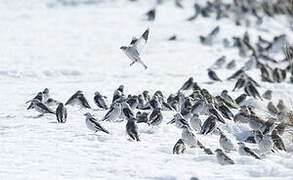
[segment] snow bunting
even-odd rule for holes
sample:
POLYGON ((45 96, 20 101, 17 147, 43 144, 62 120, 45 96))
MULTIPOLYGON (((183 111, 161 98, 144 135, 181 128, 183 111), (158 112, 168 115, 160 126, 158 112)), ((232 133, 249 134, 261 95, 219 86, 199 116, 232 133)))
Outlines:
POLYGON ((121 46, 120 48, 132 61, 130 65, 131 66, 135 63, 137 62, 144 66, 145 69, 149 68, 145 65, 145 64, 140 57, 140 52, 143 47, 147 42, 149 34, 149 27, 142 35, 139 39, 138 39, 134 37, 131 42, 129 46, 121 46))
POLYGON ((67 119, 67 112, 66 108, 63 103, 60 103, 57 108, 56 110, 56 114, 57 120, 59 123, 65 123, 67 119))

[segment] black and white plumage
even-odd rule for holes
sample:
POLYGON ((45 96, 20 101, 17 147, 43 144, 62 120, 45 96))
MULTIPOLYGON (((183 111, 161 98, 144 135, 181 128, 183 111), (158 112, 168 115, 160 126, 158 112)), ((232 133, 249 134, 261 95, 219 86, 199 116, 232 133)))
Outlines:
POLYGON ((226 56, 222 56, 216 60, 212 67, 217 69, 222 68, 222 67, 226 62, 226 56))
POLYGON ((190 128, 188 121, 179 113, 175 114, 173 119, 166 124, 174 124, 175 122, 175 126, 180 129, 184 127, 185 126, 189 128, 190 128))
POLYGON ((124 116, 125 116, 127 120, 134 119, 134 113, 131 108, 127 102, 123 102, 122 105, 122 112, 124 116))
POLYGON ((233 143, 232 142, 227 136, 222 133, 220 134, 219 143, 222 149, 226 152, 234 151, 236 150, 233 143))
POLYGON ((230 120, 233 120, 234 116, 232 112, 230 110, 225 104, 221 103, 217 106, 218 109, 224 117, 230 120))
POLYGON ((243 87, 244 87, 245 83, 246 83, 246 79, 244 77, 240 77, 235 84, 234 87, 232 91, 238 90, 239 89, 243 87))
POLYGON ((179 90, 178 92, 186 90, 188 90, 192 89, 193 85, 193 77, 190 77, 182 86, 179 90))
POLYGON ((118 89, 115 90, 113 95, 112 102, 113 103, 124 98, 125 97, 124 92, 124 85, 120 85, 118 88, 118 89))
POLYGON ((220 81, 221 82, 222 81, 218 76, 215 71, 211 70, 213 69, 208 69, 208 75, 210 79, 216 81, 220 81))
POLYGON ((208 110, 209 114, 214 115, 217 119, 218 121, 225 124, 225 121, 223 117, 219 111, 212 105, 210 104, 208 108, 208 110))
POLYGON ((223 99, 231 104, 235 104, 235 103, 232 97, 229 95, 227 90, 223 90, 221 93, 221 96, 223 99))
POLYGON ((50 97, 49 89, 47 88, 45 88, 42 93, 43 95, 43 100, 41 101, 46 102, 50 97))
POLYGON ((129 46, 121 46, 120 48, 128 57, 132 61, 130 65, 131 66, 135 63, 137 62, 141 64, 146 69, 148 68, 143 61, 140 56, 141 50, 143 47, 147 42, 149 35, 149 27, 142 35, 139 39, 135 38, 133 38, 129 46))
POLYGON ((270 101, 267 106, 267 108, 268 112, 274 115, 277 115, 278 114, 278 110, 274 104, 272 104, 274 103, 270 101))
POLYGON ((132 119, 128 119, 126 126, 126 131, 128 135, 129 135, 131 139, 136 141, 140 141, 138 133, 138 127, 136 123, 136 119, 134 118, 130 118, 132 119))
POLYGON ((239 154, 241 155, 245 155, 254 157, 256 159, 260 159, 260 157, 248 147, 247 148, 243 142, 240 142, 238 143, 239 147, 239 154))
POLYGON ((236 61, 235 60, 231 60, 228 64, 227 62, 226 68, 230 70, 235 68, 236 66, 236 61))
POLYGON ((245 94, 241 94, 240 96, 235 99, 235 101, 237 105, 241 105, 246 99, 247 95, 245 94))
POLYGON ((184 139, 179 139, 176 143, 173 148, 173 154, 183 154, 185 152, 186 148, 185 144, 183 140, 184 139))
POLYGON ((210 115, 206 120, 202 126, 200 133, 200 134, 204 134, 205 135, 209 133, 213 132, 217 125, 217 117, 213 115, 210 115))
POLYGON ((271 135, 272 141, 273 139, 274 146, 277 150, 286 151, 287 151, 287 150, 281 137, 278 133, 277 130, 273 130, 271 135))
POLYGON ((60 103, 56 109, 56 117, 58 122, 61 123, 65 123, 67 120, 67 110, 63 103, 60 103))
POLYGON ((153 109, 153 110, 150 115, 149 117, 149 121, 148 124, 153 126, 157 126, 161 124, 163 120, 163 116, 161 110, 162 109, 158 107, 158 108, 153 109))
POLYGON ((136 113, 136 118, 135 116, 137 123, 148 123, 149 120, 148 119, 149 113, 145 112, 141 113, 143 112, 139 111, 136 113))
POLYGON ((43 101, 43 93, 41 92, 39 92, 33 99, 26 102, 26 104, 30 102, 31 102, 27 109, 27 110, 32 109, 33 109, 33 105, 32 100, 36 99, 41 102, 43 101))
POLYGON ((68 101, 64 104, 67 105, 78 105, 83 108, 87 108, 91 109, 91 107, 88 102, 88 101, 85 97, 82 91, 78 90, 80 91, 78 91, 68 99, 68 101))
POLYGON ((106 114, 103 119, 103 120, 108 121, 117 121, 115 120, 119 119, 120 115, 122 111, 121 103, 115 102, 106 114))
POLYGON ((244 88, 245 93, 249 96, 251 96, 255 98, 258 98, 262 100, 262 98, 259 93, 255 86, 250 82, 248 82, 244 88))
POLYGON ((269 135, 264 135, 259 131, 254 131, 254 138, 257 144, 258 144, 259 150, 261 154, 265 154, 271 152, 271 151, 273 148, 273 141, 269 135))
POLYGON ((192 114, 197 114, 199 115, 205 113, 204 110, 205 112, 206 106, 206 102, 204 100, 198 99, 200 100, 197 100, 194 104, 191 109, 192 114))
POLYGON ((196 137, 190 129, 189 127, 185 126, 183 126, 182 134, 182 138, 184 142, 187 145, 192 148, 196 147, 197 143, 197 139, 196 137))
POLYGON ((146 19, 146 20, 150 21, 154 21, 156 17, 156 9, 154 8, 152 9, 151 9, 145 13, 146 19))
POLYGON ((220 165, 224 165, 235 164, 235 162, 230 158, 220 149, 216 149, 215 152, 216 152, 216 156, 217 160, 220 165))
POLYGON ((43 114, 48 113, 55 114, 55 112, 49 107, 43 103, 41 102, 37 99, 33 99, 31 102, 32 104, 32 108, 30 109, 35 109, 36 111, 41 113, 43 114))
POLYGON ((96 132, 101 131, 105 133, 110 134, 109 131, 108 131, 103 127, 99 124, 99 122, 89 113, 87 113, 85 114, 86 118, 86 124, 89 129, 96 132))
POLYGON ((100 108, 103 109, 107 110, 108 108, 107 98, 106 96, 102 96, 99 92, 95 92, 94 99, 95 104, 100 108))
POLYGON ((52 98, 48 98, 46 102, 45 103, 46 105, 51 106, 58 106, 61 102, 58 101, 52 98))

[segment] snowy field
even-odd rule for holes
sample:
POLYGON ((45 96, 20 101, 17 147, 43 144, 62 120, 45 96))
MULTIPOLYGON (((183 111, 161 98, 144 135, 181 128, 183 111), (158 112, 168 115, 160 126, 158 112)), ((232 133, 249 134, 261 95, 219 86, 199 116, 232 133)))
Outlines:
MULTIPOLYGON (((39 118, 37 112, 33 110, 27 111, 25 102, 32 98, 46 87, 50 89, 51 97, 65 103, 69 97, 78 90, 82 90, 88 99, 91 106, 96 108, 93 99, 95 91, 99 91, 111 99, 114 91, 123 83, 126 94, 138 94, 145 90, 149 90, 151 94, 160 89, 167 96, 171 93, 175 93, 189 77, 193 77, 200 86, 207 89, 214 95, 219 95, 223 89, 232 90, 235 82, 229 81, 210 83, 206 70, 221 56, 226 55, 228 60, 236 59, 237 67, 233 70, 217 70, 218 75, 224 80, 242 66, 245 61, 238 56, 238 52, 236 48, 225 49, 222 44, 222 39, 234 35, 241 36, 246 30, 254 40, 260 34, 270 40, 281 33, 292 34, 283 16, 274 19, 268 19, 259 27, 235 26, 228 18, 217 21, 212 18, 198 18, 191 23, 185 20, 193 14, 193 1, 184 1, 184 9, 176 8, 173 2, 167 2, 157 7, 157 19, 153 22, 145 21, 143 14, 154 6, 154 1, 131 2, 124 0, 82 0, 69 4, 51 0, 1 0, 0 5, 0 63, 1 100, 0 123, 0 179, 131 179, 183 180, 195 177, 202 179, 274 179, 278 180, 293 179, 293 161, 292 152, 270 153, 260 161, 247 156, 240 156, 237 151, 228 154, 235 161, 236 165, 222 166, 218 164, 215 155, 207 155, 199 148, 187 148, 186 153, 182 155, 172 155, 172 148, 181 136, 181 130, 172 125, 166 123, 173 118, 174 112, 163 112, 164 120, 160 127, 150 127, 145 124, 138 124, 141 142, 129 142, 125 129, 126 121, 118 123, 103 122, 103 126, 110 131, 110 135, 99 133, 95 134, 86 127, 84 114, 89 110, 68 106, 68 123, 58 124, 55 116, 50 114, 39 118), (147 27, 151 27, 149 39, 141 57, 149 67, 146 71, 139 64, 129 67, 130 61, 118 47, 129 44, 132 36, 139 36, 147 27), (220 32, 213 46, 201 46, 198 36, 208 34, 216 25, 220 25, 220 32), (168 38, 176 33, 178 41, 168 41, 168 38)), ((291 107, 292 85, 287 82, 276 84, 261 82, 259 69, 246 72, 261 83, 260 94, 270 87, 274 92, 273 102, 277 102, 279 98, 285 99, 286 104, 291 107)), ((231 120, 221 126, 236 145, 244 131, 248 131, 248 126, 244 124, 235 125, 231 120)), ((201 142, 213 150, 219 148, 217 135, 196 135, 201 142)), ((106 111, 91 111, 98 120, 105 115, 106 111)), ((229 92, 233 98, 238 97, 244 90, 229 92)), ((256 101, 260 108, 265 108, 267 102, 256 101)), ((248 144, 252 149, 257 150, 256 146, 248 144)))

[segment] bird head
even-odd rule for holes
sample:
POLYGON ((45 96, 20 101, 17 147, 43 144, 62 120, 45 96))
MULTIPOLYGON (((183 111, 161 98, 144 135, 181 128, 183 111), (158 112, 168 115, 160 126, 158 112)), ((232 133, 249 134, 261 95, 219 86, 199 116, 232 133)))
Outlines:
POLYGON ((124 51, 128 48, 125 46, 121 46, 120 49, 124 51))
POLYGON ((216 149, 215 152, 218 153, 222 152, 222 150, 220 149, 216 149))

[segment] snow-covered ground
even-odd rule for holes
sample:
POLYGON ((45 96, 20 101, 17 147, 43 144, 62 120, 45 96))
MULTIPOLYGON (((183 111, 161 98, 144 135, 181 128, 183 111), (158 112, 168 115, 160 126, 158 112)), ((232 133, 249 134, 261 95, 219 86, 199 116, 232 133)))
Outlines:
MULTIPOLYGON (((184 155, 172 155, 172 148, 181 135, 181 130, 165 123, 172 119, 174 113, 164 111, 164 122, 158 129, 139 123, 140 142, 130 142, 125 132, 125 122, 117 123, 102 123, 110 131, 111 135, 99 133, 94 134, 86 128, 84 113, 88 111, 68 106, 68 122, 64 124, 57 124, 54 114, 37 118, 38 113, 26 110, 25 102, 48 86, 53 98, 64 102, 78 90, 82 90, 94 108, 93 95, 97 90, 111 98, 114 91, 120 84, 124 84, 126 93, 138 94, 147 89, 152 93, 161 89, 165 95, 176 92, 191 75, 201 86, 206 88, 214 95, 218 95, 223 89, 232 90, 235 82, 209 83, 206 69, 220 56, 226 55, 229 60, 236 59, 238 69, 245 62, 239 58, 237 49, 225 49, 222 44, 222 39, 234 35, 242 35, 246 30, 255 39, 259 33, 269 39, 281 33, 292 34, 288 28, 283 17, 266 21, 261 28, 251 27, 236 27, 227 19, 216 21, 212 19, 197 18, 193 23, 185 21, 193 12, 192 2, 185 1, 185 9, 177 8, 170 2, 158 7, 157 20, 151 23, 143 20, 143 14, 154 6, 154 1, 141 1, 131 3, 125 0, 116 0, 74 1, 70 5, 61 1, 23 0, 1 0, 0 5, 0 63, 1 100, 0 123, 0 179, 166 179, 189 179, 194 176, 203 179, 293 179, 293 160, 292 153, 282 153, 270 154, 260 161, 246 156, 241 156, 236 152, 228 154, 237 164, 230 166, 222 166, 217 163, 215 156, 206 155, 200 148, 188 149, 184 155), (139 64, 129 67, 130 62, 118 47, 128 44, 132 36, 141 34, 147 27, 151 27, 149 41, 143 52, 142 57, 150 69, 144 70, 139 64), (198 36, 208 34, 215 25, 221 25, 218 40, 214 46, 204 46, 200 44, 198 36), (178 41, 166 41, 173 34, 178 36, 178 41)), ((274 90, 274 102, 281 96, 289 104, 293 86, 287 83, 271 84, 261 82, 262 87, 259 92, 263 93, 268 88, 274 90)), ((236 125, 229 121, 223 128, 231 131, 229 136, 236 143, 242 132, 248 129, 246 125, 236 125)), ((212 135, 202 136, 198 135, 198 139, 213 150, 219 147, 218 136, 212 135)), ((225 78, 233 73, 235 70, 217 70, 220 77, 225 78)), ((105 111, 91 111, 98 119, 103 117, 105 111)), ((256 79, 260 80, 259 71, 247 72, 256 79)), ((241 92, 230 93, 235 99, 241 92)))

